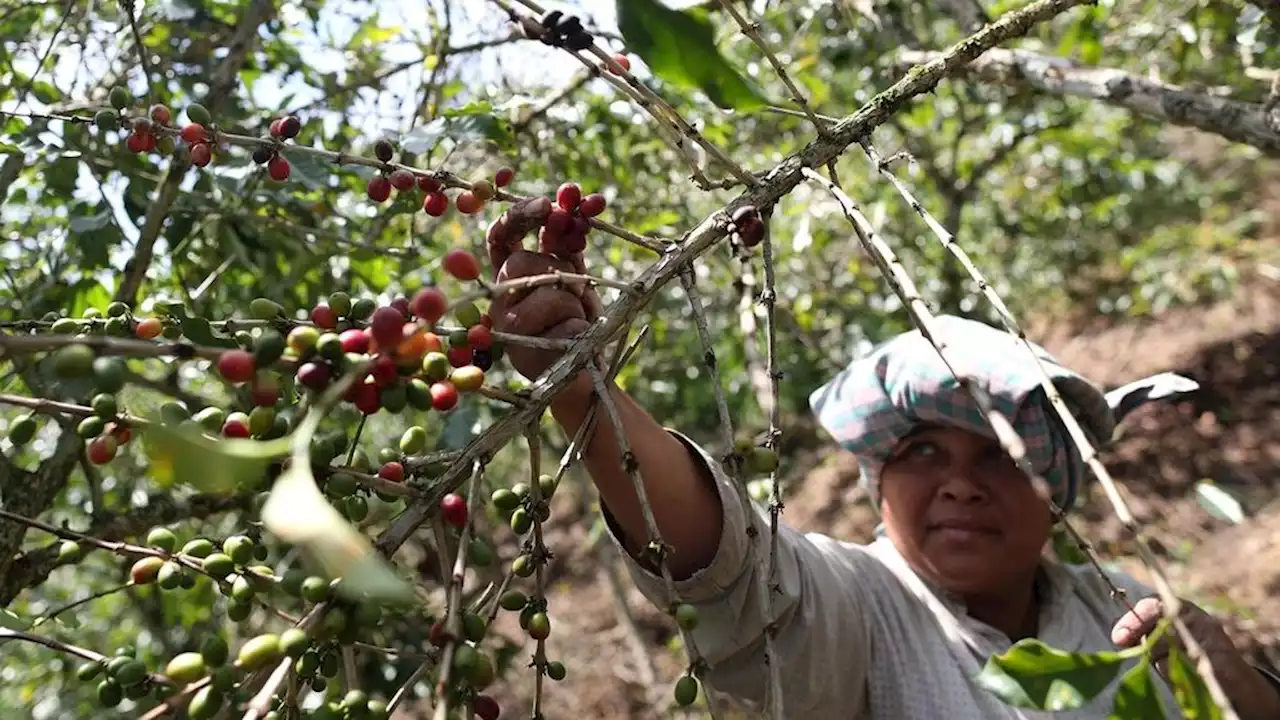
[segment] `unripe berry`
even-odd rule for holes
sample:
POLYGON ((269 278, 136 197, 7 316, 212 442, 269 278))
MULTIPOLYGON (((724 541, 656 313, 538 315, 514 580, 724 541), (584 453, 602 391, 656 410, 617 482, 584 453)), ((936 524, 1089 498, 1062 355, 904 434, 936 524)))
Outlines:
POLYGON ((222 428, 222 436, 229 438, 249 438, 251 434, 249 426, 249 420, 248 415, 241 413, 232 413, 225 421, 222 428))
POLYGON ((482 201, 487 201, 493 198, 495 194, 495 187, 493 183, 487 180, 482 179, 472 183, 471 190, 474 195, 482 201))
POLYGON ((370 179, 367 188, 367 194, 369 198, 375 202, 384 202, 390 197, 391 189, 391 184, 387 177, 383 175, 377 175, 370 179))

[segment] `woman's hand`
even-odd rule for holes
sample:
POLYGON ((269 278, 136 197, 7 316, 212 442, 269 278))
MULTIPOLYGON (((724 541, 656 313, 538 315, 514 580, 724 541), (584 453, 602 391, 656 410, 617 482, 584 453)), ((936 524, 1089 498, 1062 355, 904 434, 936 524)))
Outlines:
MULTIPOLYGON (((1242 720, 1269 718, 1280 718, 1280 691, 1255 669, 1235 646, 1219 622, 1194 604, 1182 600, 1182 618, 1190 633, 1205 652, 1213 667, 1215 675, 1242 720)), ((1133 647, 1153 631, 1163 616, 1164 604, 1156 597, 1148 597, 1141 600, 1112 627, 1112 640, 1119 647, 1133 647)), ((1157 667, 1168 677, 1168 638, 1178 643, 1179 651, 1184 650, 1172 630, 1154 650, 1157 667)))
MULTIPOLYGON (((563 286, 546 285, 499 295, 492 300, 489 311, 496 331, 554 339, 569 339, 584 332, 602 311, 602 304, 595 290, 586 284, 567 284, 563 286)), ((523 249, 523 237, 542 225, 552 208, 550 199, 539 196, 516 202, 490 226, 487 236, 488 252, 495 283, 554 272, 586 273, 585 262, 581 252, 567 259, 523 249)), ((532 348, 508 343, 505 353, 515 368, 530 381, 539 376, 562 355, 561 351, 532 348)))

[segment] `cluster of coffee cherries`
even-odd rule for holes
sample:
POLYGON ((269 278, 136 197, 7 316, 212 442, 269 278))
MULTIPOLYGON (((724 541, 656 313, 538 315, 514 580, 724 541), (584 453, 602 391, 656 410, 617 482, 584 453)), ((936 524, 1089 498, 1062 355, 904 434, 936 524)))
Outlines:
MULTIPOLYGON (((443 185, 435 175, 403 168, 392 168, 388 165, 367 182, 366 192, 369 199, 377 203, 386 202, 390 197, 393 189, 400 193, 420 191, 424 194, 422 204, 423 211, 433 217, 443 216, 449 208, 450 200, 443 185)), ((468 215, 477 213, 496 195, 497 189, 508 186, 514 178, 514 169, 504 166, 496 172, 492 180, 484 178, 473 181, 469 187, 456 195, 454 202, 459 212, 468 215)), ((390 163, 395 154, 395 148, 391 140, 383 139, 374 144, 374 154, 380 162, 390 163)))
POLYGON ((555 204, 539 231, 540 250, 545 253, 567 257, 583 252, 587 243, 587 236, 591 229, 590 219, 599 215, 607 208, 606 198, 601 194, 595 193, 584 196, 581 188, 577 183, 567 182, 558 187, 555 198, 555 204))
POLYGON ((585 29, 580 19, 576 15, 566 14, 559 10, 552 10, 544 13, 538 22, 538 27, 531 32, 526 31, 526 35, 539 40, 545 44, 554 47, 562 47, 576 51, 583 51, 592 45, 593 41, 592 35, 585 29))
MULTIPOLYGON (((121 416, 117 394, 125 385, 127 373, 124 361, 117 357, 99 356, 87 345, 73 344, 62 347, 52 356, 54 374, 61 380, 90 379, 94 387, 94 393, 89 401, 90 414, 85 415, 76 426, 76 434, 86 441, 86 457, 94 465, 103 465, 114 459, 120 446, 127 444, 132 439, 132 430, 121 416)), ((8 436, 15 446, 25 445, 33 438, 39 427, 34 415, 27 414, 17 418, 9 425, 8 436)), ((128 312, 124 303, 113 303, 109 310, 113 318, 122 317, 128 312)))

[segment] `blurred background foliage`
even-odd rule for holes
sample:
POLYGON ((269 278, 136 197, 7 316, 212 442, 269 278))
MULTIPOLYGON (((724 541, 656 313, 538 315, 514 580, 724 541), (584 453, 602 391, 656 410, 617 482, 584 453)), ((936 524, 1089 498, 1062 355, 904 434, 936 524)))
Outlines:
MULTIPOLYGON (((149 3, 12 0, 0 14, 0 177, 0 323, 104 308, 114 296, 136 301, 140 316, 162 301, 180 301, 211 320, 245 316, 252 297, 306 309, 335 289, 387 299, 431 282, 444 249, 461 245, 483 253, 483 229, 502 209, 495 203, 476 217, 427 218, 413 200, 373 206, 363 193, 367 172, 298 158, 288 184, 270 183, 242 149, 218 154, 209 168, 125 150, 121 136, 40 115, 91 115, 118 82, 149 102, 205 102, 222 129, 259 135, 271 118, 293 111, 305 122, 299 143, 368 155, 379 136, 405 140, 406 162, 480 178, 507 164, 517 169, 516 192, 549 193, 565 179, 608 195, 607 219, 632 231, 674 240, 736 194, 736 189, 702 192, 641 111, 565 55, 515 36, 503 13, 487 2, 164 0, 149 3)), ((929 211, 949 228, 1021 319, 1073 326, 1215 299, 1258 271, 1276 278, 1276 211, 1277 163, 1257 150, 1087 99, 995 86, 958 77, 918 100, 872 136, 883 156, 908 150, 914 162, 894 165, 929 211)), ((777 205, 771 227, 778 274, 778 364, 785 374, 781 407, 790 427, 802 427, 809 392, 871 343, 908 328, 907 318, 826 193, 804 185, 777 205)), ((1017 47, 1175 83, 1208 95, 1265 103, 1270 88, 1256 71, 1280 69, 1280 25, 1274 3, 1215 0, 1100 1, 1038 28, 1017 47)), ((944 49, 965 36, 954 2, 907 3, 890 0, 753 0, 764 32, 820 114, 845 116, 902 76, 899 49, 944 49)), ((652 334, 619 379, 660 420, 715 443, 715 406, 687 301, 674 285, 643 316, 652 334)), ((764 376, 759 257, 742 263, 723 246, 697 269, 733 417, 741 427, 764 427, 758 388, 764 376)), ((936 310, 991 318, 972 283, 869 161, 855 148, 834 167, 839 179, 897 251, 936 310)), ((197 601, 143 591, 122 593, 85 606, 54 631, 92 648, 137 643, 142 657, 166 657, 209 630, 214 592, 197 601)), ((664 85, 637 59, 633 68, 710 139, 751 171, 766 171, 815 135, 805 119, 776 111, 721 111, 696 91, 664 85)), ((10 643, 4 649, 0 706, 38 717, 116 717, 91 705, 92 686, 75 680, 64 660, 40 648, 10 643)), ((83 470, 73 468, 41 517, 74 526, 149 517, 176 498, 148 481, 139 459, 114 462, 101 480, 103 507, 93 507, 83 470)), ((119 580, 127 570, 116 559, 94 556, 76 569, 57 570, 33 590, 13 572, 2 583, 12 611, 29 617, 119 580)), ((713 3, 704 3, 722 53, 779 105, 788 97, 758 50, 713 3)), ((596 233, 587 257, 595 272, 624 279, 648 267, 654 255, 596 233)), ((478 405, 431 429, 441 445, 461 445, 493 416, 478 405)), ((603 44, 621 51, 612 2, 573 3, 600 31, 603 44)), ((225 534, 242 525, 235 511, 182 521, 185 534, 225 534)), ((31 468, 54 451, 52 429, 20 453, 0 443, 15 465, 31 468)), ((492 466, 495 483, 522 480, 523 448, 510 448, 492 466)), ((394 688, 415 663, 370 664, 368 681, 394 688)), ((388 445, 405 425, 378 416, 366 436, 366 448, 388 445)), ((0 391, 30 393, 39 381, 1 367, 0 391)), ((423 646, 426 624, 389 628, 399 647, 423 646)), ((994 17, 1024 3, 970 1, 994 17)), ((29 535, 23 548, 44 547, 49 539, 29 535)), ((183 382, 212 393, 196 373, 183 382)))

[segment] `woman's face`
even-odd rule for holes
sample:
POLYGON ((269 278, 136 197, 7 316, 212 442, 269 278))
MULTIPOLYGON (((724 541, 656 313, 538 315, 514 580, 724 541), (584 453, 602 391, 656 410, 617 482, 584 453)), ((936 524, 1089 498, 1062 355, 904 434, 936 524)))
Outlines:
POLYGON ((1052 526, 1052 515, 1047 503, 1036 493, 1030 480, 1018 469, 996 441, 955 428, 924 426, 900 442, 883 469, 880 480, 882 514, 888 535, 913 568, 928 579, 960 595, 993 595, 1032 579, 1052 526))

